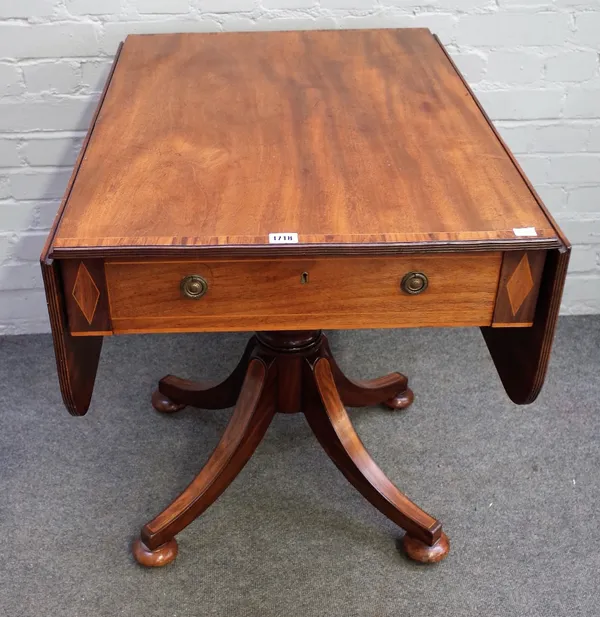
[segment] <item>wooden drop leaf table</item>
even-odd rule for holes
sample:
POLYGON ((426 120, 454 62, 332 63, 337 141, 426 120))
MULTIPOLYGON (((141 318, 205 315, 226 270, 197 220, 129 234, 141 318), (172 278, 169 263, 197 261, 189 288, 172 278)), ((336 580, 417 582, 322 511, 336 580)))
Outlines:
POLYGON ((448 553, 449 543, 440 523, 413 503, 393 485, 373 461, 354 430, 346 407, 384 405, 393 410, 407 409, 414 398, 404 375, 396 373, 368 381, 352 381, 340 371, 322 329, 479 326, 507 393, 516 404, 530 403, 537 397, 545 377, 571 248, 436 37, 424 29, 148 35, 129 36, 120 48, 41 258, 61 390, 69 412, 83 416, 89 407, 104 336, 135 333, 255 331, 238 366, 222 383, 193 382, 169 375, 161 379, 151 401, 158 412, 173 413, 187 406, 209 409, 236 408, 220 442, 197 477, 162 513, 145 525, 132 551, 139 564, 165 566, 178 554, 175 536, 218 498, 244 466, 263 437, 275 413, 303 413, 320 444, 347 479, 372 504, 406 532, 403 545, 408 555, 419 562, 438 562, 448 553))

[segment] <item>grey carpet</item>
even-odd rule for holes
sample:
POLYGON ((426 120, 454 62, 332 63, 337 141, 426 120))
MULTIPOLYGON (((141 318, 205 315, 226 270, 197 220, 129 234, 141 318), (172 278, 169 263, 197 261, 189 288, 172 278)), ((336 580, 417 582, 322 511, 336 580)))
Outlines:
POLYGON ((399 368, 408 374, 418 399, 408 412, 394 413, 379 409, 352 410, 356 427, 376 462, 412 499, 443 521, 453 547, 443 564, 426 567, 409 562, 395 547, 401 532, 359 496, 323 454, 301 416, 278 416, 251 462, 218 502, 179 536, 180 557, 165 569, 145 570, 133 562, 128 545, 143 523, 157 513, 198 472, 226 424, 230 412, 187 410, 171 417, 155 413, 148 401, 156 380, 168 371, 189 378, 225 376, 243 350, 246 334, 117 337, 106 340, 91 410, 85 418, 71 418, 61 404, 49 335, 0 338, 0 366, 2 429, 0 436, 0 614, 10 617, 33 616, 315 616, 559 616, 598 615, 600 455, 600 316, 562 318, 549 376, 538 402, 528 407, 513 406, 504 393, 478 330, 420 330, 330 333, 331 344, 342 367, 355 377, 376 376, 399 368))

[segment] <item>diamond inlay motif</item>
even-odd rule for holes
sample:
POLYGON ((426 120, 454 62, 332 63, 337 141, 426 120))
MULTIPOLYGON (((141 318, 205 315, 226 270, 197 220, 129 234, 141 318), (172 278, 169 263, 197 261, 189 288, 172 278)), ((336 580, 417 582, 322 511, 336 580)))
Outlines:
POLYGON ((89 272, 82 262, 79 266, 74 286, 72 291, 72 295, 90 325, 91 325, 100 295, 100 293, 89 272))
POLYGON ((532 276, 529 261, 526 254, 524 255, 508 281, 506 286, 513 316, 517 313, 534 286, 534 282, 532 276))

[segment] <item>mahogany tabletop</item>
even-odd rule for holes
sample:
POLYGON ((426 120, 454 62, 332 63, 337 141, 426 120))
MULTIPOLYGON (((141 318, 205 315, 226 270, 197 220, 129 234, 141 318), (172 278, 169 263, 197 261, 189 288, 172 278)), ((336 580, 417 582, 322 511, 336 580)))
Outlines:
POLYGON ((320 252, 384 252, 401 247, 425 249, 449 243, 467 248, 483 242, 488 249, 526 241, 530 247, 551 248, 560 246, 559 234, 438 40, 427 29, 135 35, 125 40, 49 250, 52 256, 110 255, 115 249, 175 249, 185 247, 260 251, 261 255, 283 248, 269 245, 269 234, 297 234, 298 244, 320 252))

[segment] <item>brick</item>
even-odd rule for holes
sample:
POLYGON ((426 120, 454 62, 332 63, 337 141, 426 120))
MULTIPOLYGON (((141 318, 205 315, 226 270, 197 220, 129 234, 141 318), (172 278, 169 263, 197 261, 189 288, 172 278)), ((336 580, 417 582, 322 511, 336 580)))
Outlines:
POLYGON ((589 136, 589 127, 564 124, 559 124, 555 125, 535 127, 529 147, 531 152, 563 153, 580 152, 584 150, 589 136))
POLYGON ((546 59, 546 72, 545 76, 548 81, 568 81, 577 82, 589 79, 597 73, 598 65, 598 54, 590 51, 575 51, 560 54, 546 59))
POLYGON ((189 0, 133 0, 132 6, 137 9, 140 14, 178 14, 187 13, 190 8, 190 4, 189 0))
POLYGON ((21 232, 30 229, 35 223, 37 215, 37 211, 35 202, 17 203, 0 203, 0 229, 3 232, 21 232))
POLYGON ((574 42, 592 47, 600 50, 600 38, 598 33, 600 32, 600 12, 590 13, 592 12, 586 12, 575 16, 575 32, 573 36, 574 42))
POLYGON ((38 263, 29 263, 25 264, 5 264, 0 271, 0 290, 17 290, 38 289, 43 288, 43 284, 40 266, 38 263))
POLYGON ((4 96, 17 95, 21 94, 24 91, 25 87, 19 68, 14 65, 4 64, 0 64, 0 97, 4 96))
POLYGON ((20 201, 0 202, 0 230, 7 232, 15 232, 33 229, 49 229, 60 204, 60 200, 48 201, 42 201, 33 200, 29 201, 20 201))
POLYGON ((44 17, 52 15, 54 8, 57 3, 56 0, 2 0, 0 3, 0 18, 17 18, 40 17, 44 17))
POLYGON ((558 186, 544 185, 538 184, 535 188, 543 202, 553 214, 556 214, 564 211, 566 207, 568 194, 563 187, 558 186))
MULTIPOLYGON (((460 12, 468 12, 474 9, 486 9, 495 8, 495 0, 460 0, 458 3, 457 0, 429 0, 428 5, 430 4, 438 9, 460 12)), ((421 0, 412 0, 412 4, 419 7, 426 3, 421 0)), ((397 0, 395 4, 401 4, 407 0, 397 0)))
POLYGON ((274 31, 304 29, 334 29, 337 23, 331 18, 320 16, 316 18, 307 17, 273 18, 264 17, 257 20, 255 25, 256 29, 263 31, 274 31))
POLYGON ((550 166, 550 161, 548 157, 529 155, 519 155, 517 158, 526 175, 534 186, 546 184, 548 183, 548 177, 550 166))
POLYGON ((527 90, 517 89, 510 90, 495 90, 477 91, 477 95, 483 107, 493 120, 547 119, 558 118, 561 114, 563 103, 563 89, 531 89, 527 90))
POLYGON ((481 81, 486 71, 486 59, 480 55, 475 53, 460 53, 456 52, 451 54, 453 60, 456 64, 458 68, 469 84, 473 84, 481 81))
MULTIPOLYGON (((13 167, 19 167, 22 163, 18 153, 18 141, 13 139, 7 139, 0 137, 0 168, 13 167)), ((0 229, 2 229, 1 224, 0 229)))
POLYGON ((565 105, 564 116, 572 118, 600 118, 600 88, 591 88, 575 86, 567 90, 565 105))
POLYGON ((555 155, 551 157, 550 171, 549 175, 551 183, 597 183, 600 179, 600 155, 586 154, 577 154, 573 155, 555 155))
MULTIPOLYGON (((41 313, 36 319, 24 320, 19 319, 11 320, 11 322, 0 323, 0 335, 14 335, 29 334, 46 333, 50 332, 50 328, 47 311, 40 309, 41 313)), ((0 295, 0 303, 2 300, 3 295, 0 295)))
POLYGON ((63 62, 49 61, 24 66, 23 71, 25 83, 27 87, 28 92, 36 93, 45 92, 52 92, 60 94, 68 94, 74 92, 77 88, 79 84, 78 64, 71 62, 63 62))
POLYGON ((323 8, 332 9, 366 9, 371 8, 370 3, 365 3, 364 0, 320 0, 320 3, 323 8))
POLYGON ((3 291, 0 297, 0 323, 7 320, 18 322, 34 320, 41 321, 46 311, 45 294, 43 290, 39 289, 25 291, 21 290, 9 290, 3 291))
POLYGON ((583 273, 593 271, 598 268, 598 260, 600 249, 600 247, 586 246, 574 246, 570 257, 569 268, 569 272, 579 272, 583 273))
POLYGON ((583 186, 581 187, 575 187, 570 190, 568 197, 568 208, 570 212, 587 213, 597 213, 600 219, 600 186, 583 186))
POLYGON ((531 144, 533 141, 533 133, 536 128, 532 125, 516 125, 506 124, 501 121, 495 123, 496 128, 505 142, 512 152, 517 153, 524 154, 529 152, 531 144))
POLYGON ((561 308, 561 314, 585 314, 600 313, 600 297, 597 291, 600 287, 600 275, 583 275, 573 274, 567 277, 565 285, 565 291, 561 308))
POLYGON ((502 8, 521 8, 526 9, 528 8, 537 10, 546 9, 552 8, 556 1, 557 0, 497 0, 498 6, 502 8))
POLYGON ((258 0, 195 0, 195 4, 201 12, 212 13, 228 13, 245 12, 253 10, 257 6, 258 0))
POLYGON ((86 61, 81 64, 81 87, 85 90, 91 92, 101 92, 107 80, 111 68, 112 62, 108 61, 86 61))
POLYGON ((103 36, 101 37, 100 46, 102 52, 108 54, 113 55, 116 51, 120 42, 125 40, 128 34, 146 34, 165 33, 188 32, 216 32, 221 29, 219 23, 213 20, 206 18, 192 20, 183 20, 177 19, 146 22, 142 21, 134 22, 109 22, 105 24, 103 36))
MULTIPOLYGON (((458 13, 465 13, 475 9, 495 8, 495 0, 400 0, 379 0, 379 4, 387 8, 392 7, 397 7, 406 10, 446 10, 458 13)), ((371 8, 376 2, 363 2, 362 6, 363 10, 371 8)))
MULTIPOLYGON (((90 15, 107 14, 105 15, 119 13, 121 8, 121 4, 120 0, 66 0, 66 7, 69 13, 73 15, 90 15)), ((175 0, 163 0, 163 3, 172 2, 175 0)))
POLYGON ((71 166, 75 163, 82 141, 83 137, 68 137, 56 138, 48 137, 50 138, 30 139, 24 144, 23 150, 23 154, 28 164, 32 166, 71 166))
POLYGON ((0 199, 8 198, 11 196, 10 181, 9 177, 6 175, 0 175, 0 199))
POLYGON ((256 31, 258 28, 256 21, 247 17, 236 14, 221 14, 219 18, 223 31, 228 32, 243 32, 256 31))
POLYGON ((598 5, 597 0, 552 0, 551 3, 553 5, 557 8, 569 8, 580 7, 588 10, 593 7, 598 5))
POLYGON ((16 199, 52 199, 62 197, 68 182, 70 175, 70 170, 63 170, 52 171, 20 172, 11 174, 10 180, 12 196, 16 199))
POLYGON ((318 0, 261 0, 260 4, 263 8, 268 9, 297 9, 308 8, 312 7, 316 5, 318 0))
POLYGON ((60 205, 60 200, 51 201, 37 202, 37 216, 35 222, 35 228, 40 229, 49 229, 53 223, 60 205))
POLYGON ((42 58, 92 56, 98 55, 99 49, 96 26, 92 24, 82 23, 56 24, 38 24, 33 27, 28 25, 13 23, 0 24, 0 57, 29 58, 42 58))
POLYGON ((592 152, 600 152, 600 126, 595 126, 590 129, 586 146, 585 150, 592 152))
POLYGON ((571 32, 568 14, 544 12, 531 14, 507 13, 495 12, 497 13, 465 15, 460 17, 456 30, 456 42, 461 45, 471 45, 485 47, 545 46, 554 45, 563 45, 571 32))
POLYGON ((0 100, 0 131, 63 130, 86 130, 92 118, 95 106, 95 98, 91 97, 74 99, 58 97, 42 101, 6 102, 0 100))
POLYGON ((490 52, 488 59, 488 67, 485 81, 501 83, 516 83, 521 84, 535 82, 542 78, 544 67, 544 57, 533 52, 520 51, 518 52, 496 51, 498 52, 490 52))
POLYGON ((48 233, 42 232, 27 232, 18 236, 16 243, 12 246, 12 257, 17 260, 24 261, 38 261, 48 233))
POLYGON ((12 252, 13 247, 16 240, 16 235, 7 233, 0 233, 0 264, 2 264, 10 259, 12 252))
POLYGON ((265 16, 256 20, 255 27, 258 30, 270 31, 287 30, 316 30, 317 28, 322 30, 333 29, 337 26, 332 18, 321 16, 315 18, 306 16, 300 17, 282 17, 270 18, 265 16))
POLYGON ((454 30, 456 23, 456 19, 454 15, 442 13, 430 13, 408 14, 386 13, 385 12, 366 15, 348 15, 337 18, 336 22, 339 27, 344 28, 395 28, 406 27, 429 28, 433 33, 438 35, 444 44, 448 44, 452 42, 454 35, 454 30))
POLYGON ((590 220, 575 220, 558 217, 557 219, 562 229, 569 240, 573 245, 582 244, 587 245, 600 243, 600 219, 590 220))
POLYGON ((529 9, 537 11, 545 9, 570 8, 578 7, 587 8, 589 9, 590 2, 594 2, 597 0, 498 0, 498 5, 502 8, 518 8, 529 9))

